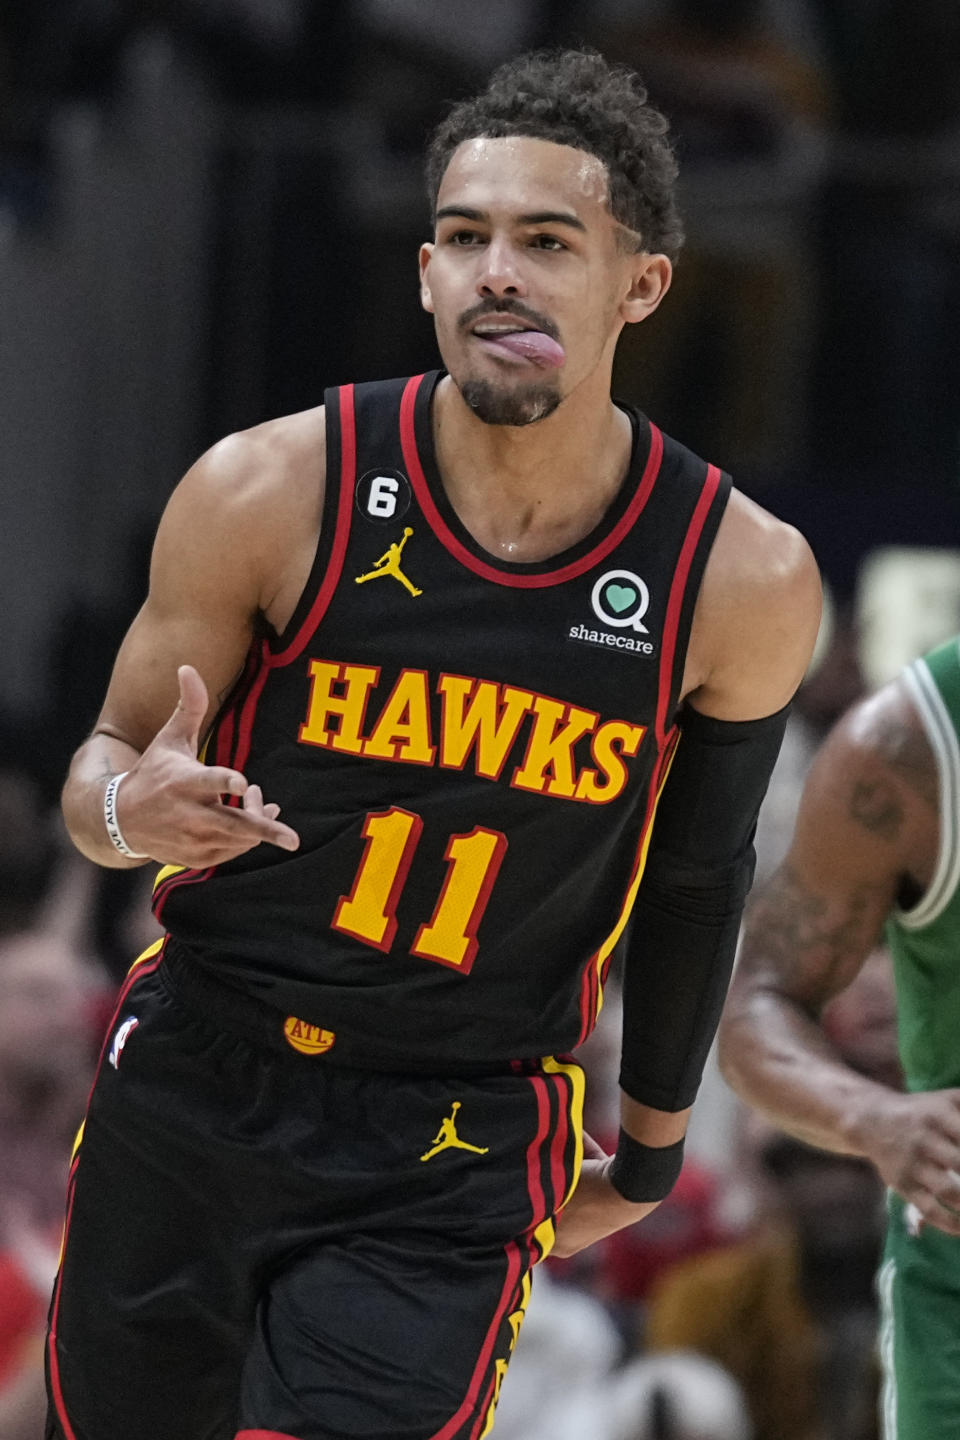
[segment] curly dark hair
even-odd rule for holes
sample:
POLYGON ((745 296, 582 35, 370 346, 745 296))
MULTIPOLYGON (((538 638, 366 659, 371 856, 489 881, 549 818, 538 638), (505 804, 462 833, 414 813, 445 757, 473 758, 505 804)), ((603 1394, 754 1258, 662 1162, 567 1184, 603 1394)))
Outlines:
POLYGON ((638 76, 626 67, 611 65, 596 50, 537 50, 506 62, 494 72, 484 93, 458 103, 433 133, 426 153, 426 173, 430 203, 434 206, 443 175, 455 150, 465 141, 480 137, 530 136, 592 153, 605 164, 609 176, 611 213, 618 222, 641 237, 642 249, 676 258, 684 240, 674 194, 678 166, 667 134, 668 122, 660 112, 647 103, 647 92, 638 76))

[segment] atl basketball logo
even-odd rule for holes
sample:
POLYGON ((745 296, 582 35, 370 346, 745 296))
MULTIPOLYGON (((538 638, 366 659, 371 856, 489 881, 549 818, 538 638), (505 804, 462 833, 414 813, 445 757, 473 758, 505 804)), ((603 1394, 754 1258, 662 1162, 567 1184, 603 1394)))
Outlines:
POLYGON ((335 1042, 336 1033, 289 1015, 284 1024, 284 1034, 289 1045, 300 1053, 313 1056, 325 1053, 331 1049, 335 1042))

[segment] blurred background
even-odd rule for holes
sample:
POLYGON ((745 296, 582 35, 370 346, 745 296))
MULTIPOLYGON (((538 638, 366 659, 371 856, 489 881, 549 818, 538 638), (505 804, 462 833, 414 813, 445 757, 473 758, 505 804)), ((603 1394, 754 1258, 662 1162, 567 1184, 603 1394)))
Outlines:
MULTIPOLYGON (((144 593, 151 532, 175 481, 197 454, 226 432, 321 402, 324 386, 431 369, 437 356, 416 287, 416 247, 430 227, 420 168, 425 137, 451 101, 477 88, 499 61, 537 44, 588 43, 637 69, 675 128, 688 239, 667 304, 621 343, 616 389, 809 537, 828 583, 828 615, 762 818, 758 846, 761 876, 783 855, 800 784, 826 728, 847 705, 960 625, 960 10, 954 0, 254 0, 0 0, 0 601, 6 636, 0 704, 0 1440, 40 1440, 41 1327, 56 1258, 68 1155, 117 979, 154 933, 146 902, 149 873, 96 872, 65 845, 55 806, 70 754, 94 722, 116 647, 144 593)), ((878 1183, 856 1163, 810 1152, 745 1116, 711 1066, 694 1117, 687 1165, 674 1195, 644 1225, 573 1261, 542 1266, 496 1427, 503 1440, 874 1440, 874 1268, 881 1225, 878 1183)), ((892 995, 886 957, 878 952, 831 1021, 838 1045, 862 1069, 895 1077, 892 995)), ((616 986, 585 1056, 591 1078, 589 1128, 608 1141, 616 1135, 616 986)))

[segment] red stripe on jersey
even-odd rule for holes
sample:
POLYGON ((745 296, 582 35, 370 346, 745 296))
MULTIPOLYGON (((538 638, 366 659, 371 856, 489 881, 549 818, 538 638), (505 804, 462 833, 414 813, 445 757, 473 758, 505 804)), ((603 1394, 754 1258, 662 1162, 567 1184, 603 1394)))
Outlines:
MULTIPOLYGON (((62 1262, 54 1294, 47 1345, 48 1349, 48 1363, 52 1396, 59 1421, 66 1440, 76 1440, 75 1433, 68 1418, 62 1389, 56 1345, 57 1327, 59 1316, 59 1307, 62 1282, 62 1262)), ((68 1233, 71 1219, 74 1194, 74 1184, 71 1179, 69 1190, 64 1232, 64 1245, 68 1233)))
MULTIPOLYGON (((494 1345, 505 1315, 508 1311, 525 1268, 520 1246, 513 1240, 504 1247, 507 1260, 507 1275, 491 1324, 487 1332, 477 1360, 466 1397, 456 1413, 430 1440, 452 1440, 476 1403, 484 1377, 489 1369, 494 1345)), ((527 1150, 527 1175, 532 1217, 530 1225, 524 1237, 528 1270, 534 1259, 533 1232, 548 1214, 541 1178, 542 1148, 550 1127, 550 1098, 545 1078, 539 1075, 529 1077, 537 1098, 537 1130, 527 1150)), ((470 1434, 470 1440, 474 1440, 486 1419, 494 1391, 495 1376, 488 1386, 485 1399, 470 1434)))
POLYGON ((240 711, 238 727, 237 743, 233 763, 233 768, 242 772, 248 758, 251 746, 253 725, 256 709, 270 672, 271 660, 268 641, 264 640, 261 645, 260 668, 248 692, 240 711))
MULTIPOLYGON (((505 1247, 507 1266, 506 1278, 490 1325, 485 1336, 464 1401, 452 1418, 429 1440, 453 1440, 463 1423, 476 1405, 483 1380, 489 1368, 493 1350, 502 1323, 512 1301, 523 1270, 523 1264, 519 1245, 511 1240, 505 1247)), ((488 1407, 480 1409, 480 1419, 484 1418, 488 1407)))
POLYGON ((234 742, 236 717, 239 706, 238 701, 256 672, 257 660, 256 646, 252 646, 246 658, 241 678, 231 698, 227 709, 219 718, 219 722, 214 735, 215 745, 215 760, 217 764, 227 767, 232 765, 233 746, 234 742))
POLYGON ((551 1144, 551 1175, 554 1212, 558 1211, 564 1202, 568 1183, 564 1162, 569 1126, 568 1112, 569 1106, 569 1083, 561 1075, 554 1075, 552 1079, 558 1095, 558 1120, 553 1140, 551 1144))
POLYGON ((415 403, 424 376, 414 377, 408 382, 401 401, 400 414, 401 443, 405 460, 418 502, 434 533, 447 550, 461 563, 478 575, 501 585, 517 588, 542 588, 562 583, 581 575, 605 558, 620 542, 639 516, 648 500, 659 472, 663 451, 663 436, 656 426, 650 424, 650 450, 637 490, 619 521, 597 545, 583 557, 563 567, 546 573, 522 574, 499 569, 477 557, 453 535, 439 511, 428 486, 418 451, 415 428, 415 403))
POLYGON ((546 1217, 548 1212, 542 1185, 541 1170, 541 1150, 549 1130, 550 1116, 549 1096, 546 1083, 542 1076, 532 1076, 530 1079, 536 1094, 538 1110, 538 1127, 527 1151, 528 1189, 532 1206, 532 1215, 531 1226, 535 1229, 546 1217))
POLYGON ((481 1432, 481 1427, 485 1425, 491 1406, 494 1401, 497 1379, 495 1372, 490 1380, 475 1421, 469 1436, 469 1440, 477 1440, 481 1432))
POLYGON ((581 1045, 591 1032, 596 1018, 596 1004, 598 979, 596 969, 596 955, 592 953, 583 970, 580 989, 580 1004, 581 1026, 574 1049, 581 1045))
POLYGON ((158 922, 162 923, 162 911, 171 891, 183 885, 194 884, 204 882, 212 876, 217 867, 209 867, 203 870, 188 870, 177 874, 164 883, 157 891, 153 899, 152 907, 154 915, 158 922))
MULTIPOLYGON (((63 1273, 62 1257, 53 1298, 47 1342, 50 1384, 57 1415, 66 1440, 76 1440, 76 1436, 67 1414, 62 1388, 56 1346, 63 1273)), ((88 1111, 96 1083, 116 1025, 131 989, 141 978, 154 972, 161 963, 167 942, 166 937, 153 962, 135 967, 130 973, 120 991, 102 1046, 88 1097, 86 1110, 88 1111)), ((62 1248, 62 1256, 66 1252, 74 1198, 76 1174, 82 1148, 82 1142, 70 1170, 62 1248)))
POLYGON ((659 677, 659 690, 656 721, 656 734, 658 745, 662 747, 666 741, 668 715, 667 711, 672 690, 673 667, 682 606, 692 562, 711 506, 720 483, 721 472, 715 465, 708 465, 706 479, 686 533, 675 568, 668 601, 663 636, 659 677))
POLYGON ((236 1433, 235 1440, 297 1440, 297 1437, 292 1436, 287 1432, 278 1432, 273 1430, 253 1429, 245 1429, 236 1433))
POLYGON ((230 755, 232 750, 235 725, 235 711, 232 707, 223 718, 216 735, 215 758, 217 765, 227 767, 230 763, 230 755))
POLYGON ((356 430, 354 385, 346 385, 339 389, 340 440, 341 456, 340 483, 335 534, 329 564, 310 611, 293 641, 281 652, 270 656, 270 666, 285 666, 300 655, 328 608, 342 573, 350 531, 356 476, 356 430))

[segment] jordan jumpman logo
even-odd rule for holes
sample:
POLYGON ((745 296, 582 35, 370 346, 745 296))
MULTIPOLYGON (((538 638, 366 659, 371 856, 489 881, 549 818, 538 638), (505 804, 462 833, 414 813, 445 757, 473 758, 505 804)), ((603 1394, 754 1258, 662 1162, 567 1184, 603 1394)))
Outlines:
POLYGON ((431 1148, 420 1157, 422 1163, 428 1161, 443 1150, 450 1148, 460 1149, 481 1155, 488 1153, 490 1147, 480 1147, 461 1140, 457 1133, 456 1126, 456 1115, 461 1106, 461 1101, 453 1102, 451 1115, 443 1120, 431 1148))
POLYGON ((360 584, 373 579, 385 576, 391 576, 400 582, 412 596, 419 596, 423 592, 414 586, 400 568, 401 556, 404 546, 413 533, 411 527, 405 527, 400 541, 392 543, 386 552, 374 562, 374 568, 359 577, 355 577, 355 583, 360 584))

